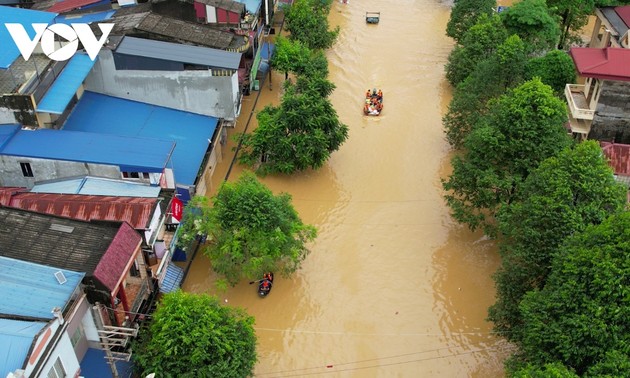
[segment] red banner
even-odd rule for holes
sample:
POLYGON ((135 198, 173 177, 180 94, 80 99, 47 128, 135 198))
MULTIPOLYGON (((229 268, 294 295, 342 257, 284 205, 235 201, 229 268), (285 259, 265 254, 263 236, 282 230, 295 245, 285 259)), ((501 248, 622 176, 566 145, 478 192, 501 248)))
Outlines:
POLYGON ((171 210, 173 218, 177 220, 177 221, 181 221, 183 213, 183 202, 176 197, 172 198, 172 203, 171 210))

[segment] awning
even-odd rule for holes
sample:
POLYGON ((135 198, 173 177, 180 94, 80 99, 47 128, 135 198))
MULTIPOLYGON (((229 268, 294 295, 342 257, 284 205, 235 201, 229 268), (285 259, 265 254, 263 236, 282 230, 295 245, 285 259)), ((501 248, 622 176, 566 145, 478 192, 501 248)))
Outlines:
POLYGON ((167 267, 166 273, 163 280, 160 284, 160 292, 164 293, 168 293, 179 289, 184 275, 184 270, 175 264, 170 262, 167 267))
POLYGON ((261 49, 261 58, 264 60, 269 60, 273 55, 275 51, 275 45, 272 43, 264 42, 261 49))
POLYGON ((41 101, 37 106, 36 112, 43 112, 55 114, 62 114, 85 79, 91 70, 95 62, 91 60, 87 54, 77 53, 71 59, 44 96, 41 101))

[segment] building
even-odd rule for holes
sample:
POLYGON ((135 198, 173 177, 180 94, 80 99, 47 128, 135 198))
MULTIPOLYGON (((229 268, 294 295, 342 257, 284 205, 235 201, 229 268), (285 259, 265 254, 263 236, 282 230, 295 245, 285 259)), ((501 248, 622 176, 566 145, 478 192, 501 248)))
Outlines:
POLYGON ((596 12, 596 19, 589 46, 571 48, 570 53, 579 76, 578 83, 566 85, 565 94, 569 108, 569 127, 574 136, 580 139, 586 138, 617 143, 630 143, 630 63, 630 46, 627 41, 630 27, 630 6, 598 8, 596 12))
POLYGON ((2 342, 0 349, 0 375, 12 377, 77 377, 80 373, 80 362, 87 350, 90 341, 98 342, 97 330, 80 283, 86 274, 0 256, 0 330, 0 338, 2 342))
POLYGON ((90 175, 146 183, 167 188, 174 188, 175 184, 171 159, 176 142, 165 140, 100 134, 85 132, 46 129, 32 130, 24 130, 18 125, 0 125, 0 171, 4 172, 0 178, 0 186, 32 187, 36 181, 90 175))
POLYGON ((630 188, 630 145, 624 144, 605 142, 600 142, 600 146, 602 147, 602 151, 614 173, 616 181, 623 183, 630 188))

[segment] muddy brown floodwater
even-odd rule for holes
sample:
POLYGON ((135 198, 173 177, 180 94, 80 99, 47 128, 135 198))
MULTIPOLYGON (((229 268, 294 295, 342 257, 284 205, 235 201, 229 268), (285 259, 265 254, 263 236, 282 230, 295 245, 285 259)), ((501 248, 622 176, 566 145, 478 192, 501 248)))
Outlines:
MULTIPOLYGON (((440 179, 450 172, 450 151, 443 134, 441 118, 452 95, 442 69, 453 43, 444 33, 451 5, 437 0, 402 0, 391 2, 350 0, 349 4, 333 3, 330 25, 342 27, 337 44, 327 52, 331 80, 338 87, 330 98, 342 122, 350 126, 349 138, 321 169, 285 177, 267 177, 261 180, 275 192, 289 192, 293 197, 293 202, 303 221, 318 227, 319 235, 301 269, 290 278, 277 277, 272 293, 265 299, 258 298, 254 285, 243 282, 223 293, 214 288, 215 277, 206 258, 198 254, 182 288, 188 292, 216 294, 229 305, 241 307, 256 318, 259 360, 255 369, 255 377, 503 377, 503 361, 507 354, 505 341, 491 335, 491 324, 485 321, 488 306, 494 302, 494 288, 491 276, 500 262, 493 242, 454 223, 442 198, 440 179), (385 106, 381 117, 363 117, 362 108, 366 88, 382 88, 385 106), (365 11, 381 11, 380 24, 371 26, 365 23, 365 11)), ((275 74, 263 85, 256 108, 280 102, 282 75, 275 74)), ((246 98, 235 131, 242 131, 254 106, 255 95, 246 98)), ((223 154, 224 161, 216 168, 214 190, 225 176, 233 154, 228 147, 223 154)), ((229 179, 236 179, 243 168, 235 164, 229 179)), ((249 130, 256 126, 254 115, 249 130)))

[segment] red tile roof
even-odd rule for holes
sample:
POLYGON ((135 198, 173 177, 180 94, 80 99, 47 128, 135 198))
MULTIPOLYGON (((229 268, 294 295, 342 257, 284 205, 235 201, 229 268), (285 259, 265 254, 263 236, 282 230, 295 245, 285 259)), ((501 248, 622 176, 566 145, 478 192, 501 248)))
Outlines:
POLYGON ((125 277, 133 259, 135 258, 135 254, 139 249, 141 238, 140 234, 127 223, 122 223, 117 233, 105 253, 100 260, 94 271, 93 276, 106 286, 112 292, 116 291, 116 286, 120 279, 125 277))
POLYGON ((57 194, 24 192, 13 195, 8 206, 21 209, 80 220, 91 221, 89 220, 123 221, 127 222, 137 229, 148 228, 155 209, 159 202, 158 198, 126 197, 69 194, 57 194))
POLYGON ((589 48, 573 47, 569 52, 572 57, 577 70, 581 76, 610 80, 621 81, 630 81, 630 49, 609 47, 607 48, 589 48))
POLYGON ((621 176, 630 176, 630 145, 606 142, 599 142, 605 155, 609 162, 609 164, 613 169, 615 174, 621 176))
POLYGON ((0 206, 9 206, 10 201, 13 195, 14 195, 20 192, 24 192, 27 191, 27 188, 13 187, 0 187, 0 206))
POLYGON ((618 15, 629 28, 630 26, 630 5, 626 5, 628 6, 619 6, 614 8, 615 11, 618 15))
POLYGON ((80 8, 84 6, 96 3, 101 0, 66 0, 57 2, 47 10, 48 12, 61 13, 80 8))

